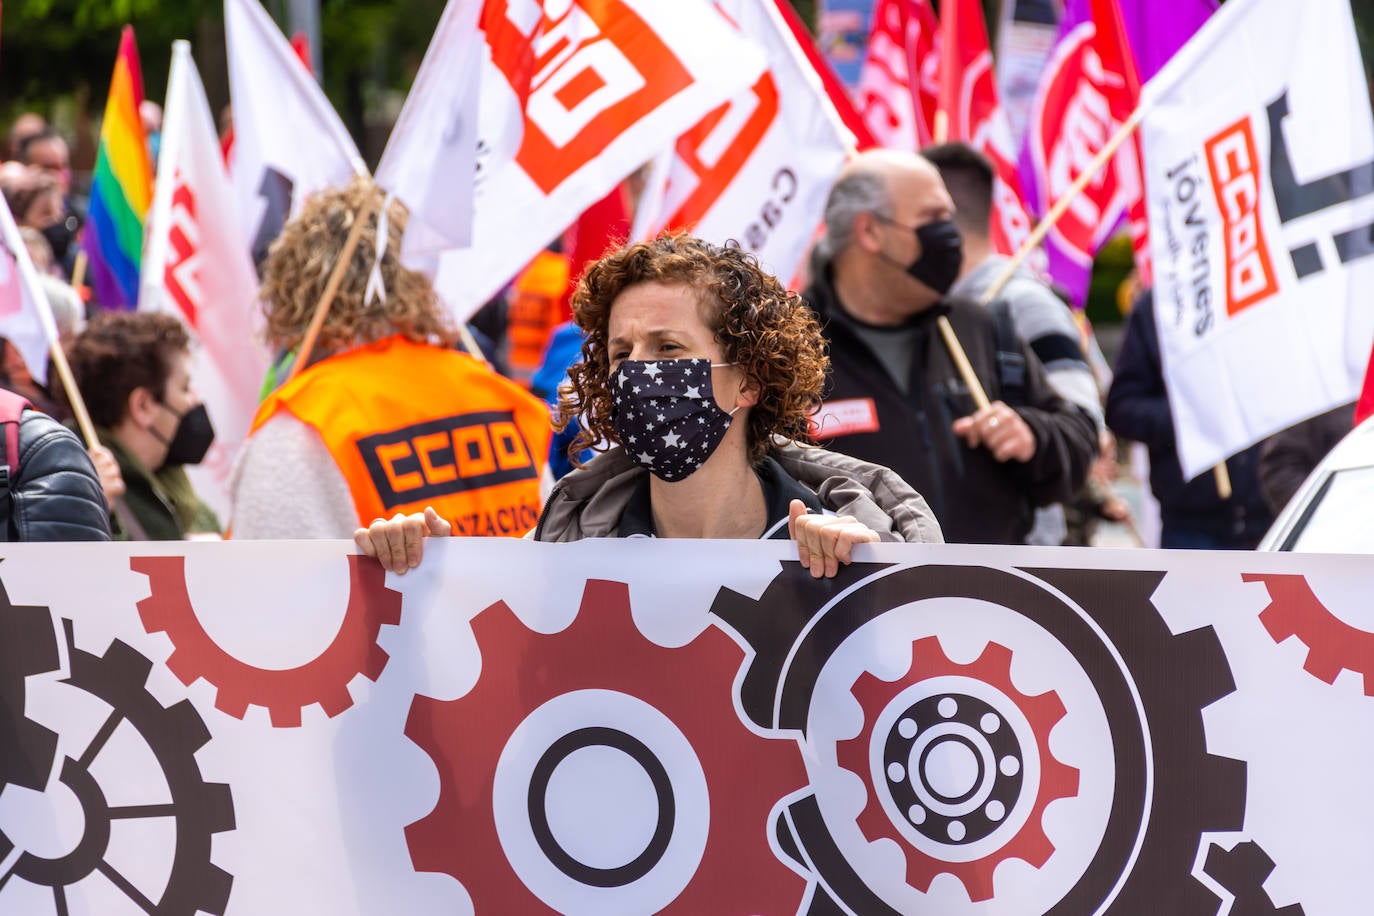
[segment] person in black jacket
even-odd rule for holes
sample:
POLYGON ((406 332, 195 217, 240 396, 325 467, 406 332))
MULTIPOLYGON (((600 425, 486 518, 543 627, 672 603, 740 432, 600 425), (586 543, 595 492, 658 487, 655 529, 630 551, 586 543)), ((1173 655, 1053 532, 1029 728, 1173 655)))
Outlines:
POLYGON ((76 436, 52 418, 36 410, 24 409, 19 422, 17 468, 6 493, 0 495, 0 528, 5 540, 29 542, 110 540, 108 509, 103 491, 90 457, 76 436))
POLYGON ((946 296, 961 269, 962 241, 952 220, 954 205, 933 164, 913 154, 878 149, 861 155, 848 165, 831 191, 825 214, 827 234, 816 260, 813 283, 803 296, 819 316, 829 343, 832 368, 826 402, 815 417, 815 434, 827 448, 892 468, 929 501, 949 542, 1022 544, 1030 527, 1034 507, 1068 500, 1083 483, 1098 449, 1095 422, 1051 391, 1039 360, 1016 338, 1015 329, 975 302, 946 296), (940 315, 949 320, 991 404, 979 411, 937 329, 940 315))
POLYGON ((1274 519, 1263 498, 1257 478, 1259 446, 1254 446, 1226 460, 1233 495, 1224 501, 1219 494, 1216 476, 1210 472, 1185 482, 1176 449, 1175 431, 1164 380, 1152 296, 1148 291, 1138 297, 1132 309, 1114 369, 1114 378, 1107 398, 1105 416, 1108 427, 1119 437, 1143 443, 1149 451, 1151 490, 1161 509, 1161 548, 1252 549, 1258 544, 1274 519))

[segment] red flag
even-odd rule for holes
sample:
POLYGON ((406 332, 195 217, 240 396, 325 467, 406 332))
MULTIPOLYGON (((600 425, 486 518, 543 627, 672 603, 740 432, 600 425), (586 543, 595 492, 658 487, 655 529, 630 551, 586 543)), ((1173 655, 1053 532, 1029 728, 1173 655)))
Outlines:
POLYGON ((1366 372, 1361 393, 1357 402, 1354 417, 1354 425, 1358 426, 1366 419, 1374 414, 1374 352, 1371 352, 1370 362, 1366 372))
POLYGON ((873 25, 858 85, 858 107, 873 136, 883 146, 914 151, 932 142, 935 117, 938 106, 938 24, 928 0, 880 0, 874 10, 873 25))
POLYGON ((1000 101, 982 6, 979 0, 945 0, 941 23, 939 104, 947 119, 948 139, 967 142, 993 162, 995 175, 989 233, 993 251, 1005 255, 1014 254, 1030 234, 1032 226, 1023 198, 1010 125, 1000 101))
MULTIPOLYGON (((1038 210, 1042 215, 1057 205, 1138 105, 1139 85, 1115 0, 1068 0, 1064 30, 1041 83, 1027 136, 1027 163, 1021 172, 1038 210)), ((1095 172, 1082 191, 1070 199, 1065 212, 1048 234, 1046 245, 1051 273, 1079 304, 1085 299, 1094 254, 1114 232, 1123 215, 1143 215, 1140 157, 1133 139, 1119 148, 1108 164, 1095 172)), ((1138 246, 1144 246, 1144 234, 1138 231, 1138 246)))
MULTIPOLYGON (((1113 119, 1123 125, 1140 105, 1141 85, 1134 55, 1117 0, 1092 0, 1092 14, 1096 27, 1096 45, 1105 71, 1122 76, 1118 90, 1108 95, 1113 119)), ((1143 180, 1137 180, 1137 193, 1129 205, 1128 220, 1137 267, 1142 286, 1152 286, 1149 254, 1148 225, 1143 180)), ((1144 176, 1139 134, 1137 130, 1126 143, 1127 153, 1135 167, 1136 176, 1144 176)))

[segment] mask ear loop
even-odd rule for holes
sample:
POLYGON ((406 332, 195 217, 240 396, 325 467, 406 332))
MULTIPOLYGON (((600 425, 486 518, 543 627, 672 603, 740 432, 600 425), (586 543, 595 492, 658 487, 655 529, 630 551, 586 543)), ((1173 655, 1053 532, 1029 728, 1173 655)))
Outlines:
POLYGON ((377 226, 374 263, 370 272, 364 296, 364 308, 370 307, 375 297, 381 307, 385 307, 387 295, 382 272, 382 263, 389 241, 389 209, 394 199, 394 195, 388 194, 385 199, 380 212, 377 226))

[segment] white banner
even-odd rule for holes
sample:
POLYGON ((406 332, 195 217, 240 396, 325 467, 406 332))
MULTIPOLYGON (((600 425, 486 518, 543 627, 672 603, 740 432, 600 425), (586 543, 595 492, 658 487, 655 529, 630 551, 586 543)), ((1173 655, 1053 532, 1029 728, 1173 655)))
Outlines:
POLYGON ((206 405, 215 430, 215 443, 201 464, 186 467, 198 495, 226 520, 230 514, 229 475, 234 459, 248 434, 268 362, 256 319, 257 277, 238 230, 234 192, 223 164, 213 117, 187 41, 173 44, 156 185, 148 226, 139 308, 174 313, 185 323, 194 338, 191 379, 206 405))
POLYGON ((30 373, 36 380, 45 384, 51 343, 59 338, 46 295, 39 282, 36 269, 6 201, 0 198, 0 235, 3 239, 5 251, 0 251, 0 335, 12 342, 23 358, 30 373))
POLYGON ((1315 0, 1297 5, 1284 0, 1235 0, 1224 5, 1144 89, 1143 143, 1160 343, 1184 476, 1192 477, 1277 430, 1356 398, 1374 337, 1374 305, 1367 294, 1374 282, 1374 129, 1363 68, 1347 0, 1315 0))
POLYGON ((508 283, 543 246, 661 148, 665 138, 678 136, 710 111, 757 81, 765 62, 759 48, 743 40, 705 0, 558 0, 501 0, 488 4, 484 18, 486 49, 483 67, 472 248, 444 253, 435 285, 458 319, 464 319, 508 283))
POLYGON ((752 87, 716 109, 678 139, 669 156, 659 157, 648 185, 658 193, 641 197, 633 234, 637 238, 650 238, 667 228, 684 229, 717 245, 732 241, 758 256, 765 268, 785 281, 799 269, 822 215, 829 191, 855 141, 832 105, 818 76, 805 58, 772 0, 717 0, 716 7, 746 35, 760 44, 768 56, 768 69, 752 87))
POLYGON ((445 249, 466 247, 471 241, 481 75, 484 43, 479 28, 480 0, 449 0, 377 169, 377 182, 406 205, 410 214, 403 240, 403 259, 408 266, 434 276, 440 255, 445 249))
POLYGON ((946 916, 1365 913, 1374 894, 1374 788, 1367 765, 1374 748, 1374 574, 1366 557, 865 544, 835 582, 814 581, 785 542, 591 541, 569 545, 456 539, 430 542, 425 564, 405 577, 388 576, 344 542, 0 545, 0 913, 194 916, 568 913, 801 914, 937 913, 946 916))
POLYGON ((298 212, 309 194, 322 189, 345 184, 356 174, 367 175, 367 169, 350 135, 320 88, 258 0, 225 0, 225 29, 234 124, 234 143, 231 168, 245 244, 259 262, 287 220, 298 212))

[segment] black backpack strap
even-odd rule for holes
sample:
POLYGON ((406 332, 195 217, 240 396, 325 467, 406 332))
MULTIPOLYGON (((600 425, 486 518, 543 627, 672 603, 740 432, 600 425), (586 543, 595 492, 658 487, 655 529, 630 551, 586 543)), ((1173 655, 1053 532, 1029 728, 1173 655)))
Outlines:
POLYGON ((1026 363, 1011 314, 1009 302, 1005 298, 999 297, 988 306, 994 318, 997 354, 997 368, 1002 400, 1010 406, 1024 406, 1027 402, 1027 374, 1026 363))

